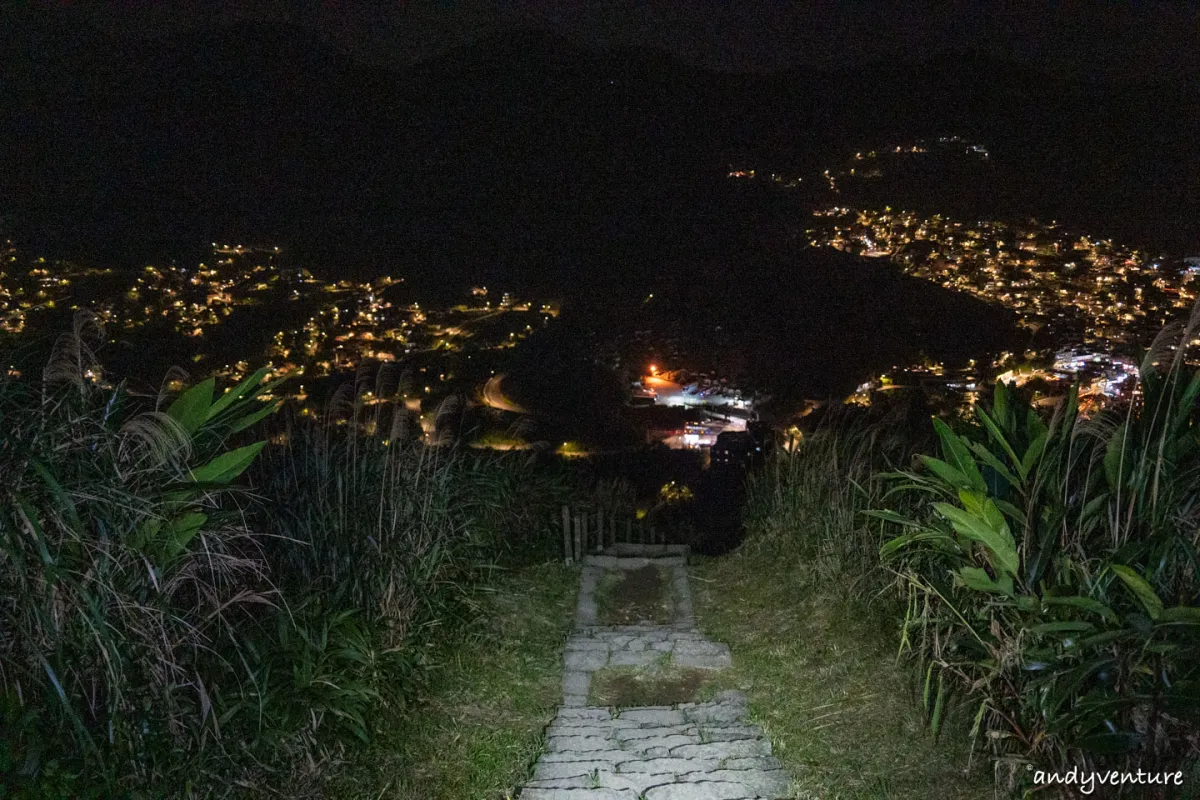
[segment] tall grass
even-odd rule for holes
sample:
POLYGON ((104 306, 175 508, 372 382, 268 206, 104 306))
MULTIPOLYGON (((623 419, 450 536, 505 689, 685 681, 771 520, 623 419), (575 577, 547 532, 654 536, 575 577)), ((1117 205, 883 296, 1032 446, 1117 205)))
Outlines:
POLYGON ((922 511, 909 517, 884 509, 873 512, 898 527, 882 550, 910 597, 904 637, 925 674, 925 697, 935 729, 951 696, 967 697, 975 710, 974 730, 1017 786, 1027 775, 1026 766, 1170 770, 1190 766, 1200 752, 1200 428, 1197 424, 1200 372, 1188 376, 1183 357, 1200 321, 1196 314, 1187 326, 1170 326, 1145 356, 1140 373, 1140 400, 1125 410, 1081 420, 1073 392, 1047 421, 1001 385, 990 408, 978 408, 979 424, 957 432, 940 423, 941 458, 923 457, 923 469, 898 475, 897 495, 922 498, 922 511))
POLYGON ((97 331, 89 318, 80 318, 75 331, 61 339, 40 387, 0 377, 0 699, 0 773, 10 794, 53 797, 104 794, 178 780, 186 762, 220 746, 221 730, 212 695, 241 669, 228 655, 238 649, 237 627, 253 607, 274 602, 260 553, 233 502, 239 492, 229 485, 251 450, 229 450, 226 443, 254 404, 253 392, 218 406, 203 401, 203 389, 189 394, 193 402, 134 406, 124 387, 105 388, 85 376, 99 373, 88 343, 97 331))
POLYGON ((782 558, 801 559, 826 582, 843 587, 848 597, 860 588, 879 589, 889 580, 877 557, 884 534, 881 525, 862 514, 879 502, 888 488, 879 474, 907 465, 923 438, 921 428, 914 429, 901 407, 883 415, 870 415, 850 409, 828 421, 789 451, 781 448, 760 471, 752 474, 748 482, 745 522, 747 537, 744 548, 782 558))
POLYGON ((362 402, 361 392, 345 391, 320 421, 261 428, 272 409, 259 373, 219 397, 209 379, 174 397, 136 397, 124 386, 106 387, 88 344, 93 333, 86 318, 61 344, 40 385, 0 376, 0 728, 0 795, 16 797, 318 795, 338 761, 399 719, 422 691, 433 641, 449 630, 473 624, 477 596, 496 567, 546 559, 555 554, 557 505, 571 489, 566 476, 531 463, 523 452, 500 458, 414 442, 414 422, 399 402, 362 402))
POLYGON ((997 386, 993 402, 978 407, 976 423, 933 421, 937 439, 901 420, 864 419, 827 426, 808 437, 792 454, 782 453, 749 482, 746 547, 817 574, 831 597, 849 606, 872 594, 895 599, 894 640, 911 658, 931 728, 937 735, 950 717, 996 765, 998 780, 1009 789, 1025 790, 1035 770, 1090 769, 1194 770, 1200 745, 1200 372, 1190 373, 1185 358, 1200 329, 1200 312, 1166 329, 1143 359, 1135 403, 1082 419, 1074 392, 1047 416, 1006 386, 997 386))
POLYGON ((421 694, 429 655, 439 637, 475 622, 477 591, 488 584, 492 569, 553 559, 559 537, 551 527, 568 484, 559 473, 534 467, 523 452, 494 456, 443 446, 391 442, 352 417, 343 424, 293 424, 284 444, 266 449, 257 476, 262 497, 254 516, 271 535, 264 540, 265 559, 287 602, 288 623, 280 637, 286 648, 267 665, 282 686, 261 700, 267 711, 281 718, 271 726, 284 731, 299 723, 304 761, 315 767, 322 760, 342 757, 347 739, 365 741, 421 694))

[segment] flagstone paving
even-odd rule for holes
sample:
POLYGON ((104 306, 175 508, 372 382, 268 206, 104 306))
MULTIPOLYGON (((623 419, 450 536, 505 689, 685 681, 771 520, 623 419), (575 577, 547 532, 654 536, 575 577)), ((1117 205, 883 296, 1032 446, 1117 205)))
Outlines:
POLYGON ((728 646, 708 640, 696 630, 684 558, 676 556, 666 559, 610 555, 590 558, 583 568, 574 631, 564 652, 563 704, 546 732, 546 746, 520 796, 524 800, 779 800, 788 796, 790 778, 771 753, 771 744, 760 729, 747 721, 746 699, 740 692, 726 691, 707 702, 617 709, 587 705, 592 674, 607 667, 646 667, 667 662, 692 669, 719 670, 732 665, 728 646), (639 569, 651 562, 670 570, 675 619, 669 624, 597 625, 596 588, 605 569, 639 569))

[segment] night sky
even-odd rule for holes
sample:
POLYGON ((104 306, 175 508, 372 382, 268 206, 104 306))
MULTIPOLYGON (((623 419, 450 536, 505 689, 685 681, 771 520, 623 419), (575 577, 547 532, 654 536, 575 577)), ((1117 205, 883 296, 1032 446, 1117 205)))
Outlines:
POLYGON ((604 264, 648 260, 648 244, 669 254, 671 237, 700 220, 730 216, 715 210, 708 184, 732 163, 798 171, 825 168, 851 149, 952 132, 977 137, 995 153, 996 181, 952 186, 935 182, 919 199, 968 215, 1053 218, 1151 248, 1191 254, 1200 246, 1200 197, 1192 190, 1200 165, 1191 125, 1200 112, 1197 54, 1200 8, 1197 4, 904 3, 660 2, 616 3, 546 2, 208 2, 45 3, 3 8, 0 55, 0 194, 14 235, 73 254, 101 242, 117 253, 167 255, 172 243, 249 236, 295 248, 337 243, 311 255, 377 262, 440 276, 447 265, 494 263, 504 272, 560 274, 590 251, 604 264))
POLYGON ((283 22, 307 28, 360 57, 388 64, 411 62, 514 28, 543 30, 598 47, 615 45, 663 49, 691 62, 717 70, 763 72, 797 67, 848 68, 879 60, 922 60, 938 52, 972 49, 990 56, 1015 60, 1066 77, 1097 77, 1120 80, 1188 79, 1196 74, 1200 10, 1196 3, 1085 4, 1081 3, 938 3, 786 2, 667 0, 652 2, 591 3, 512 0, 505 2, 290 2, 204 2, 125 3, 84 9, 66 3, 63 8, 113 32, 142 35, 177 32, 192 26, 250 21, 283 22))

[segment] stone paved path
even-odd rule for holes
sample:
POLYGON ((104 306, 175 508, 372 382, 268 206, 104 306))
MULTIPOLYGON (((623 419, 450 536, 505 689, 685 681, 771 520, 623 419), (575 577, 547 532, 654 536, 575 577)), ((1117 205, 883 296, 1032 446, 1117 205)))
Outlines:
POLYGON ((648 666, 668 655, 676 666, 719 670, 731 665, 728 646, 708 640, 696 630, 683 554, 663 558, 590 556, 583 569, 574 630, 564 653, 563 703, 547 732, 546 747, 520 797, 524 800, 778 800, 787 796, 790 778, 771 754, 771 745, 758 727, 748 724, 745 696, 738 692, 723 692, 710 702, 669 706, 616 709, 586 706, 592 673, 607 666, 648 666), (595 589, 605 569, 638 569, 650 563, 671 569, 674 616, 671 625, 644 623, 615 627, 597 625, 595 589))

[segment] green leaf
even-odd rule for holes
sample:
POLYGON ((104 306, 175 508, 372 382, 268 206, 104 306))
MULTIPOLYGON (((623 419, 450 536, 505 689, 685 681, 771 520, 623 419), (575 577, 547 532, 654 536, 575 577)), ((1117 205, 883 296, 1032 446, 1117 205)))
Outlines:
POLYGON ((971 728, 970 735, 973 740, 977 737, 980 731, 984 715, 988 708, 988 701, 986 698, 980 705, 974 718, 973 724, 971 728))
POLYGON ((1128 637, 1135 634, 1129 629, 1104 631, 1079 641, 1078 646, 1082 649, 1103 646, 1128 637))
POLYGON ((1167 622, 1179 622, 1193 624, 1200 624, 1200 607, 1182 606, 1175 606, 1164 610, 1161 615, 1160 621, 1167 622))
POLYGON ((1098 514, 1107 503, 1109 499, 1109 493, 1106 491, 1098 494, 1087 502, 1084 506, 1081 512, 1080 521, 1082 522, 1089 519, 1098 514))
POLYGON ((273 413, 279 409, 280 405, 277 401, 266 405, 262 408, 250 414, 245 415, 232 425, 232 432, 236 433, 252 426, 273 413))
POLYGON ((1013 595, 1013 583, 1011 577, 1005 575, 998 581, 993 580, 987 572, 981 568, 975 567, 962 567, 957 574, 964 585, 973 590, 995 593, 1009 596, 1013 595))
POLYGON ((922 696, 922 704, 928 714, 931 710, 930 705, 930 698, 933 674, 934 665, 931 661, 927 667, 922 696))
POLYGON ((1126 566, 1113 564, 1110 568, 1126 585, 1134 594, 1145 609, 1149 617, 1153 620, 1159 619, 1164 611, 1164 605, 1162 601, 1156 594, 1150 584, 1146 581, 1132 569, 1126 566))
POLYGON ((1012 465, 1020 471, 1021 458, 1019 459, 1000 426, 982 407, 977 407, 977 414, 992 440, 1000 446, 1008 457, 1012 465))
POLYGON ((188 434, 194 434, 207 417, 212 401, 212 396, 215 385, 215 378, 210 377, 182 393, 168 408, 166 414, 179 423, 188 434))
POLYGON ((65 512, 69 521, 76 530, 83 527, 74 501, 44 464, 39 460, 32 458, 28 461, 53 495, 57 509, 65 512))
POLYGON ((1033 633, 1082 632, 1090 632, 1095 630, 1095 626, 1091 623, 1080 621, 1058 621, 1038 624, 1030 626, 1028 630, 1033 633))
POLYGON ((973 515, 982 517, 984 514, 984 504, 987 499, 986 493, 979 491, 972 491, 964 489, 960 489, 958 495, 961 503, 966 510, 973 515))
POLYGON ((1049 596, 1042 598, 1042 603, 1047 606, 1072 606, 1096 614, 1107 620, 1116 621, 1118 617, 1113 610, 1103 603, 1091 598, 1080 596, 1066 596, 1062 597, 1049 596))
POLYGON ((1127 452, 1127 440, 1129 433, 1128 423, 1122 422, 1114 431, 1106 446, 1103 461, 1104 473, 1110 487, 1115 489, 1121 485, 1123 476, 1129 471, 1126 466, 1127 452))
POLYGON ((200 483, 226 483, 232 480, 242 473, 253 461, 265 444, 265 440, 219 455, 207 464, 193 470, 192 475, 193 480, 200 483))
POLYGON ((1023 611, 1029 612, 1038 610, 1039 606, 1038 598, 1034 595, 1020 595, 1015 598, 1015 604, 1017 608, 1023 611))
POLYGON ((931 720, 931 731, 935 738, 939 733, 943 716, 945 702, 947 694, 947 688, 944 682, 942 673, 939 670, 938 679, 938 690, 931 720))
POLYGON ((1048 433, 1042 432, 1037 437, 1032 440, 1021 461, 1021 473, 1023 477, 1027 477, 1030 473, 1041 457, 1048 441, 1048 433))
POLYGON ((1047 426, 1035 409, 1031 407, 1026 410, 1026 437, 1031 443, 1040 438, 1048 436, 1049 430, 1047 426))
POLYGON ((998 474, 1011 486, 1015 489, 1021 488, 1021 479, 1016 475, 993 453, 981 442, 971 442, 971 448, 977 458, 984 464, 992 469, 998 474))
POLYGON ((997 421, 1004 427, 1009 427, 1010 413, 1008 402, 1010 389, 1009 385, 1002 381, 996 383, 993 398, 993 412, 997 421))
POLYGON ((129 536, 128 542, 130 546, 137 550, 141 550, 145 548, 149 542, 155 539, 163 524, 163 520, 159 517, 151 517, 144 520, 129 536))
POLYGON ((1026 513, 1011 502, 1005 500, 993 498, 993 501, 998 509, 1004 513, 1007 517, 1015 521, 1023 524, 1026 519, 1026 513))
POLYGON ((866 516, 879 519, 906 527, 920 527, 917 522, 886 509, 872 509, 861 512, 866 516))
POLYGON ((1015 577, 1019 568, 1019 558, 1012 535, 1002 515, 993 503, 989 500, 984 503, 985 514, 983 518, 972 515, 963 510, 945 503, 934 503, 932 507, 950 521, 956 531, 962 536, 982 544, 992 556, 993 567, 1007 574, 1011 577, 1015 577))
POLYGON ((926 467, 945 483, 957 490, 974 488, 969 478, 953 466, 941 460, 930 456, 923 455, 919 457, 926 467))
POLYGON ((975 461, 971 456, 970 451, 965 439, 955 434, 944 421, 934 416, 933 424, 941 443, 944 458, 946 462, 965 478, 968 484, 964 488, 969 488, 981 491, 986 491, 986 485, 975 461))
POLYGON ((1037 585, 1042 580, 1045 570, 1053 558, 1058 537, 1058 527, 1054 518, 1061 515, 1055 514, 1053 519, 1047 509, 1043 506, 1041 517, 1038 521, 1038 530, 1026 533, 1026 543, 1031 545, 1029 533, 1033 533, 1036 537, 1036 547, 1026 546, 1026 584, 1032 586, 1037 585))
POLYGON ((210 420, 223 411, 244 395, 250 390, 258 386, 266 376, 269 370, 265 367, 257 370, 227 391, 210 406, 205 420, 210 420))
POLYGON ((885 559, 904 547, 912 543, 926 541, 948 545, 957 549, 957 543, 950 536, 943 532, 935 529, 925 529, 919 532, 898 536, 886 542, 880 549, 880 559, 885 559))
POLYGON ((43 528, 40 523, 36 508, 18 494, 17 503, 23 516, 24 521, 27 525, 35 540, 39 555, 46 566, 52 566, 56 563, 47 546, 47 538, 43 528))
POLYGON ((163 554, 168 558, 172 558, 183 552, 192 539, 208 519, 206 514, 199 512, 189 512, 172 519, 168 524, 165 532, 166 538, 162 545, 163 554))

